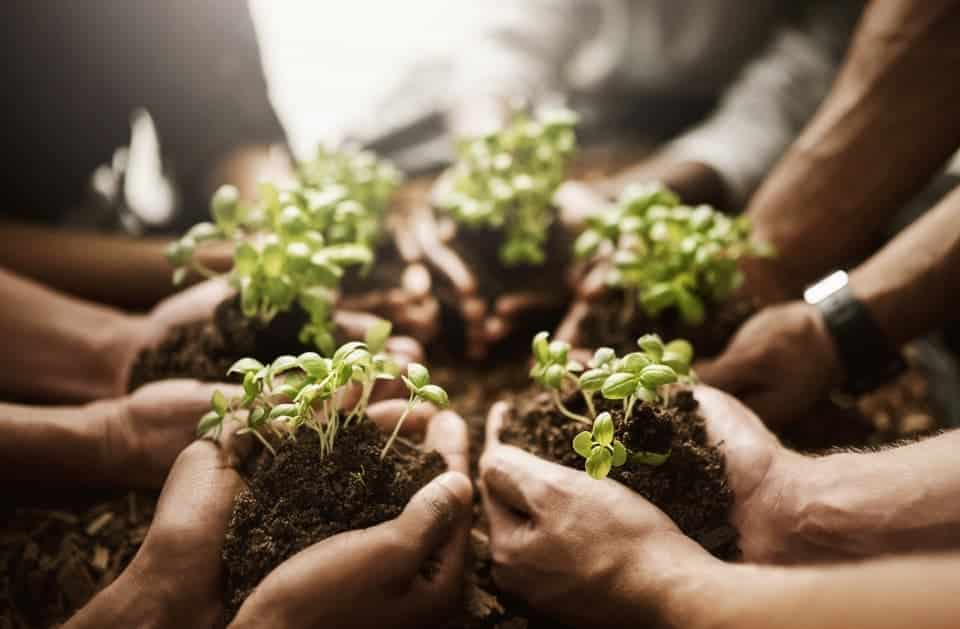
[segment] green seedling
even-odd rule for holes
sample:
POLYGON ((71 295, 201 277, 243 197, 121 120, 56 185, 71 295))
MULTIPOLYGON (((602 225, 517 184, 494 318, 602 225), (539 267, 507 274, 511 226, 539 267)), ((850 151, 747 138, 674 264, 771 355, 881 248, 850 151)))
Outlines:
POLYGON ((507 266, 525 264, 539 265, 544 262, 548 230, 556 215, 551 201, 555 191, 565 178, 567 167, 576 145, 574 130, 577 120, 576 113, 563 109, 542 112, 535 117, 518 112, 502 130, 479 137, 459 141, 456 162, 448 174, 450 189, 438 202, 439 207, 449 211, 458 222, 471 227, 482 227, 503 230, 504 236, 498 255, 507 266))
POLYGON ((592 426, 592 431, 581 432, 574 440, 574 450, 587 460, 587 471, 594 478, 604 478, 612 467, 618 467, 626 462, 656 466, 666 461, 670 453, 629 452, 624 448, 622 457, 618 449, 623 445, 613 439, 613 422, 608 412, 597 414, 594 397, 598 392, 606 400, 622 402, 624 418, 630 418, 637 401, 661 406, 668 402, 664 387, 677 382, 691 383, 696 379, 691 367, 694 353, 690 343, 680 338, 665 344, 656 334, 644 335, 637 340, 638 351, 618 357, 613 349, 605 347, 596 350, 586 369, 575 361, 568 360, 569 345, 560 341, 549 342, 549 333, 541 332, 535 336, 532 345, 535 364, 531 371, 531 378, 550 391, 559 412, 577 422, 592 426), (590 417, 575 413, 563 404, 561 392, 566 387, 575 387, 584 398, 590 417))
MULTIPOLYGON (((364 342, 352 342, 341 345, 328 359, 314 352, 281 356, 267 366, 252 358, 243 358, 230 367, 228 375, 239 374, 243 379, 243 396, 228 400, 220 390, 214 392, 211 402, 211 410, 201 418, 197 430, 199 436, 219 438, 226 421, 239 423, 238 434, 253 434, 269 450, 275 454, 274 449, 263 433, 268 431, 278 438, 294 439, 301 428, 313 430, 319 437, 321 458, 333 450, 339 429, 365 419, 370 396, 377 380, 400 377, 399 366, 382 350, 390 331, 390 323, 382 322, 370 329, 364 342), (348 412, 340 409, 349 386, 360 386, 360 398, 348 412)), ((380 457, 384 457, 392 445, 403 421, 418 400, 427 400, 439 406, 445 406, 447 402, 445 390, 426 382, 411 392, 410 402, 380 457)), ((421 365, 410 364, 405 380, 422 383, 425 370, 421 365)))
POLYGON ((650 317, 655 317, 668 308, 675 308, 685 322, 696 326, 703 322, 707 304, 724 302, 741 284, 744 279, 738 263, 745 256, 773 256, 774 252, 770 246, 750 239, 751 225, 745 216, 732 218, 707 205, 691 206, 683 205, 675 193, 657 182, 627 187, 618 202, 590 220, 588 228, 575 241, 574 252, 579 259, 598 257, 607 258, 611 264, 607 279, 608 285, 624 290, 623 322, 629 321, 638 306, 650 317))
POLYGON ((364 151, 327 152, 321 149, 316 159, 300 165, 298 183, 287 190, 270 183, 261 183, 258 203, 250 204, 241 203, 236 187, 223 185, 211 199, 212 222, 199 223, 167 248, 167 256, 174 266, 174 282, 180 284, 191 270, 210 278, 219 275, 202 264, 194 254, 198 244, 209 241, 233 242, 233 267, 229 275, 230 284, 238 291, 244 316, 268 322, 277 314, 299 304, 309 317, 300 334, 301 341, 313 345, 326 356, 334 349, 332 315, 335 297, 346 270, 352 267, 368 269, 374 261, 374 247, 382 231, 388 199, 401 177, 395 168, 364 151))

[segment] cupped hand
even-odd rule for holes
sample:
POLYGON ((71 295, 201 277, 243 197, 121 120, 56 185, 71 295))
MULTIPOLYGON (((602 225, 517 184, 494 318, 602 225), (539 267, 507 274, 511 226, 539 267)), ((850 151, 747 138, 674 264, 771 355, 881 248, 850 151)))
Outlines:
POLYGON ((801 419, 808 410, 843 379, 842 369, 831 338, 816 307, 800 302, 790 302, 761 310, 742 326, 719 357, 696 365, 696 371, 704 382, 733 394, 742 400, 770 425, 777 426, 801 419))
POLYGON ((581 471, 552 463, 500 442, 497 438, 509 406, 501 402, 492 407, 487 426, 486 449, 480 462, 481 490, 489 525, 494 579, 500 587, 523 598, 541 611, 581 626, 594 627, 620 623, 655 622, 666 614, 667 593, 674 584, 718 562, 692 540, 686 537, 662 511, 623 485, 610 479, 596 481, 581 471))

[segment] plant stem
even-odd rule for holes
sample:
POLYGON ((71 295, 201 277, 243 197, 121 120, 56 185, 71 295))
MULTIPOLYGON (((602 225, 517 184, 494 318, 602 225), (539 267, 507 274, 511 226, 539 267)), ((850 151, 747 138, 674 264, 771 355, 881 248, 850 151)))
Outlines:
POLYGON ((570 411, 563 403, 557 390, 553 388, 552 392, 554 401, 559 411, 564 415, 570 419, 588 426, 592 425, 592 421, 586 417, 570 411))
POLYGON ((407 416, 414 406, 417 399, 415 395, 411 395, 406 408, 399 418, 391 435, 380 454, 380 460, 383 460, 397 438, 398 435, 403 423, 407 416))
POLYGON ((581 390, 583 396, 585 401, 591 418, 596 419, 596 412, 595 407, 592 401, 592 393, 588 393, 581 390))
POLYGON ((627 421, 631 415, 632 409, 637 398, 635 395, 633 395, 624 400, 624 421, 627 421))

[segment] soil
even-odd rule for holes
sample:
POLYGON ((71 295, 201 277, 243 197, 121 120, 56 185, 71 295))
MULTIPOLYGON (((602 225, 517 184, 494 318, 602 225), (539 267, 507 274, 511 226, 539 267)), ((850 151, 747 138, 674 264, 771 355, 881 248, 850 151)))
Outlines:
POLYGON ((579 332, 580 346, 591 348, 606 346, 612 347, 619 352, 636 351, 635 340, 645 333, 657 333, 666 340, 681 338, 688 339, 696 349, 697 357, 710 357, 721 353, 734 333, 758 308, 756 304, 748 300, 736 299, 721 303, 709 303, 706 309, 708 315, 703 324, 696 326, 684 322, 674 309, 668 309, 653 319, 638 309, 625 323, 623 319, 623 292, 610 292, 607 296, 592 305, 588 314, 581 322, 579 332))
POLYGON ((286 312, 279 313, 268 323, 244 317, 237 296, 223 301, 216 309, 212 319, 176 326, 158 346, 142 351, 132 369, 128 389, 133 390, 145 383, 172 378, 193 378, 208 381, 225 381, 228 368, 241 357, 252 357, 266 363, 283 354, 298 354, 309 349, 298 340, 299 333, 308 316, 297 306, 286 312))
POLYGON ((225 570, 225 605, 230 620, 245 599, 267 574, 282 562, 306 547, 341 532, 373 526, 398 516, 415 493, 432 479, 446 470, 445 462, 437 452, 425 453, 399 442, 381 462, 380 452, 386 441, 385 435, 369 420, 339 430, 335 450, 322 459, 318 458, 319 444, 316 433, 302 429, 296 441, 284 440, 277 448, 276 456, 263 451, 247 478, 249 487, 237 497, 222 553, 225 570))

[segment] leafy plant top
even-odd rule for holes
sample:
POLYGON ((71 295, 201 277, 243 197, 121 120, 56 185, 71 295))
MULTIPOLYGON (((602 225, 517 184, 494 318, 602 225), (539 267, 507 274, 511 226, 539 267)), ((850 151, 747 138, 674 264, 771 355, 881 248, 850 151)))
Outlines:
POLYGON ((322 457, 333 450, 339 428, 365 420, 367 407, 374 385, 378 380, 402 377, 410 392, 408 403, 382 453, 381 458, 389 451, 410 411, 421 401, 428 401, 440 407, 447 406, 448 398, 444 389, 430 383, 429 373, 423 365, 410 363, 405 376, 401 376, 399 366, 381 350, 391 330, 389 323, 383 322, 369 331, 365 342, 351 342, 339 347, 328 359, 310 351, 297 356, 280 356, 267 366, 252 358, 243 358, 230 367, 227 375, 240 374, 243 378, 243 396, 228 400, 219 389, 213 394, 210 411, 201 418, 197 431, 199 436, 219 437, 227 420, 239 423, 239 434, 253 434, 273 453, 273 447, 263 434, 266 430, 278 438, 294 439, 302 427, 318 433, 322 457), (349 411, 341 409, 349 387, 359 387, 359 399, 349 411))
POLYGON ((567 166, 576 146, 574 130, 577 120, 576 113, 563 109, 543 111, 535 116, 519 112, 501 130, 479 137, 463 139, 458 143, 456 162, 447 175, 449 190, 437 201, 440 207, 450 212, 457 221, 468 226, 501 229, 504 234, 498 257, 507 265, 542 264, 545 259, 545 245, 549 228, 556 216, 552 203, 553 194, 565 177, 567 166))
POLYGON ((666 309, 675 307, 685 322, 696 325, 704 321, 706 303, 717 303, 727 299, 744 280, 737 263, 745 256, 770 256, 774 253, 770 246, 751 240, 751 224, 745 216, 732 218, 707 205, 685 206, 673 191, 658 183, 627 186, 617 203, 589 220, 589 226, 578 238, 574 246, 576 256, 581 259, 596 257, 608 258, 612 264, 606 281, 609 285, 622 289, 626 298, 624 319, 631 317, 637 305, 650 317, 654 317, 666 309))
POLYGON ((658 466, 667 460, 670 453, 628 452, 619 441, 614 440, 612 418, 608 412, 597 413, 594 397, 598 392, 605 400, 622 400, 625 421, 629 418, 637 402, 661 405, 666 402, 665 386, 678 382, 694 382, 695 376, 691 369, 694 353, 690 343, 680 338, 665 344, 656 334, 644 335, 637 340, 639 350, 619 357, 612 348, 604 347, 596 350, 586 367, 568 358, 569 345, 561 341, 550 342, 548 332, 541 332, 534 337, 532 344, 534 360, 531 376, 536 382, 550 391, 559 412, 573 420, 591 427, 590 431, 581 432, 574 440, 574 450, 586 459, 586 471, 595 478, 604 478, 612 468, 628 462, 658 466), (583 397, 590 416, 578 415, 563 404, 561 392, 570 388, 578 390, 583 397))
POLYGON ((351 267, 369 268, 374 259, 373 248, 380 233, 389 195, 400 180, 400 174, 389 163, 378 161, 371 153, 363 151, 327 152, 321 149, 316 160, 300 165, 299 183, 288 189, 281 189, 273 183, 261 183, 257 203, 247 204, 240 201, 237 189, 230 185, 222 186, 211 199, 212 222, 200 222, 167 248, 167 256, 175 267, 174 282, 180 284, 191 269, 209 277, 218 275, 204 266, 194 255, 197 245, 209 241, 225 241, 234 243, 233 267, 228 276, 232 286, 237 289, 245 316, 268 321, 297 302, 310 318, 301 332, 301 341, 313 345, 326 356, 333 352, 332 309, 345 270, 351 267))

